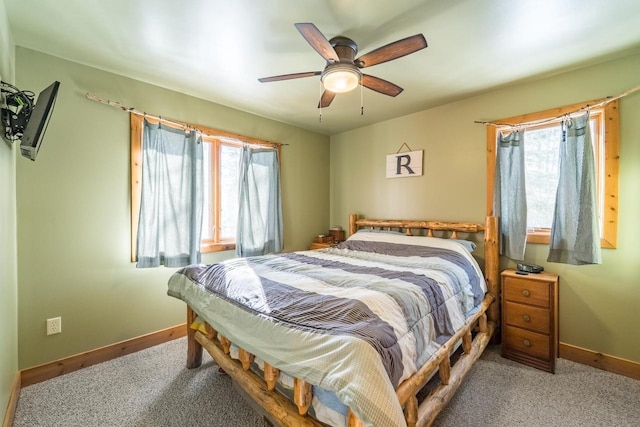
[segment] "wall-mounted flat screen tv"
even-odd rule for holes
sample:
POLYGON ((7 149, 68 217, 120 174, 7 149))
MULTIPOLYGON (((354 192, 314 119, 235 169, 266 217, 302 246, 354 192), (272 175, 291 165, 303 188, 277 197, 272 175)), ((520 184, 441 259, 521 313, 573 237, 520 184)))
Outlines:
POLYGON ((38 97, 21 139, 21 144, 20 148, 22 156, 30 159, 34 162, 40 148, 55 102, 60 82, 56 81, 41 92, 38 97))

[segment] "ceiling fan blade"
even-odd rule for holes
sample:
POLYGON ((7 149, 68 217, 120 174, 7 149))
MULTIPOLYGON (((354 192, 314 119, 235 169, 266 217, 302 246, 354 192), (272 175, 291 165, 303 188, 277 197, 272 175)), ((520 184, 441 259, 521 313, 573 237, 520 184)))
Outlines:
POLYGON ((334 49, 326 38, 313 23, 296 23, 295 26, 307 42, 328 62, 338 62, 339 58, 334 49))
POLYGON ((364 74, 363 73, 361 83, 363 86, 380 93, 390 96, 394 97, 400 94, 404 89, 390 82, 380 78, 364 74))
POLYGON ((318 105, 318 108, 325 108, 329 106, 335 97, 336 93, 325 90, 322 95, 318 105))
POLYGON ((261 82, 270 82, 286 80, 301 78, 321 75, 322 71, 315 71, 313 72, 306 72, 289 74, 273 76, 269 77, 261 78, 257 79, 261 82))
POLYGON ((354 63, 360 68, 368 67, 382 63, 402 57, 427 47, 427 43, 425 38, 421 33, 395 42, 388 44, 363 55, 355 60, 354 63))

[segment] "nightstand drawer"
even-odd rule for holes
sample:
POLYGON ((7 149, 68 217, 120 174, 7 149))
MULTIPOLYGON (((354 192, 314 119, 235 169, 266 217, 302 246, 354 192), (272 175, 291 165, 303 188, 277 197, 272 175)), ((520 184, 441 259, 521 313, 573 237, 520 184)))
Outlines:
POLYGON ((503 309, 504 310, 505 322, 508 325, 515 326, 526 329, 545 334, 550 334, 550 317, 549 310, 528 305, 509 302, 505 302, 503 309))
POLYGON ((550 354, 550 349, 549 345, 550 339, 548 335, 541 334, 510 326, 505 325, 505 341, 502 345, 506 346, 506 351, 513 350, 519 351, 544 360, 549 360, 550 354))
POLYGON ((541 282, 513 277, 507 278, 508 286, 504 286, 503 293, 505 301, 519 302, 519 303, 535 305, 540 307, 549 308, 550 294, 550 287, 548 282, 541 281, 541 282))

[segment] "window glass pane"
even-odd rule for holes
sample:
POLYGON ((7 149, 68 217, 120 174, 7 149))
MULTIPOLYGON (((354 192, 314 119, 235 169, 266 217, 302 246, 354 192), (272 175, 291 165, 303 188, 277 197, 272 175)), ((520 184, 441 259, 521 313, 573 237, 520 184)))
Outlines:
POLYGON ((562 132, 561 125, 556 124, 546 127, 527 130, 525 134, 525 170, 527 209, 527 229, 546 228, 551 228, 559 173, 559 145, 562 139, 562 132))
POLYGON ((202 235, 202 240, 209 240, 213 239, 213 221, 212 190, 212 143, 203 143, 203 156, 204 192, 203 190, 204 197, 203 212, 202 235))
POLYGON ((238 210, 238 173, 241 148, 236 146, 221 144, 220 153, 220 216, 220 239, 235 239, 238 210))

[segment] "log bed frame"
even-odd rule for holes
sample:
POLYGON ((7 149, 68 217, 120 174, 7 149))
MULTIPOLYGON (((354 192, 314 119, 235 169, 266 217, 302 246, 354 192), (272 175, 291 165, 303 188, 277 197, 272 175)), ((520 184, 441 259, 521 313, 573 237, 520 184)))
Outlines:
MULTIPOLYGON (((500 313, 499 300, 500 292, 498 238, 498 223, 496 217, 488 216, 484 226, 472 223, 403 220, 380 220, 358 219, 356 214, 351 214, 349 220, 349 236, 363 227, 404 230, 407 235, 413 235, 412 230, 421 230, 431 237, 434 232, 449 234, 449 238, 457 238, 457 233, 476 233, 484 231, 484 273, 488 290, 479 310, 468 319, 464 327, 459 330, 413 375, 401 383, 395 390, 409 427, 431 425, 439 413, 452 397, 473 364, 480 357, 499 325, 500 313), (420 404, 416 395, 436 372, 439 372, 440 382, 420 404), (462 341, 462 354, 452 366, 450 357, 461 339, 462 341)), ((249 369, 255 357, 244 349, 239 349, 239 361, 229 357, 231 343, 226 337, 220 336, 210 325, 205 324, 206 334, 189 328, 198 316, 188 305, 187 310, 187 329, 188 333, 187 368, 195 368, 201 365, 203 348, 207 350, 219 366, 236 381, 237 385, 270 415, 271 419, 283 426, 290 427, 324 425, 307 414, 312 398, 312 385, 302 380, 294 379, 293 403, 274 389, 279 373, 278 368, 264 363, 264 379, 249 369)), ((357 427, 365 425, 349 409, 348 418, 348 427, 357 427)))

